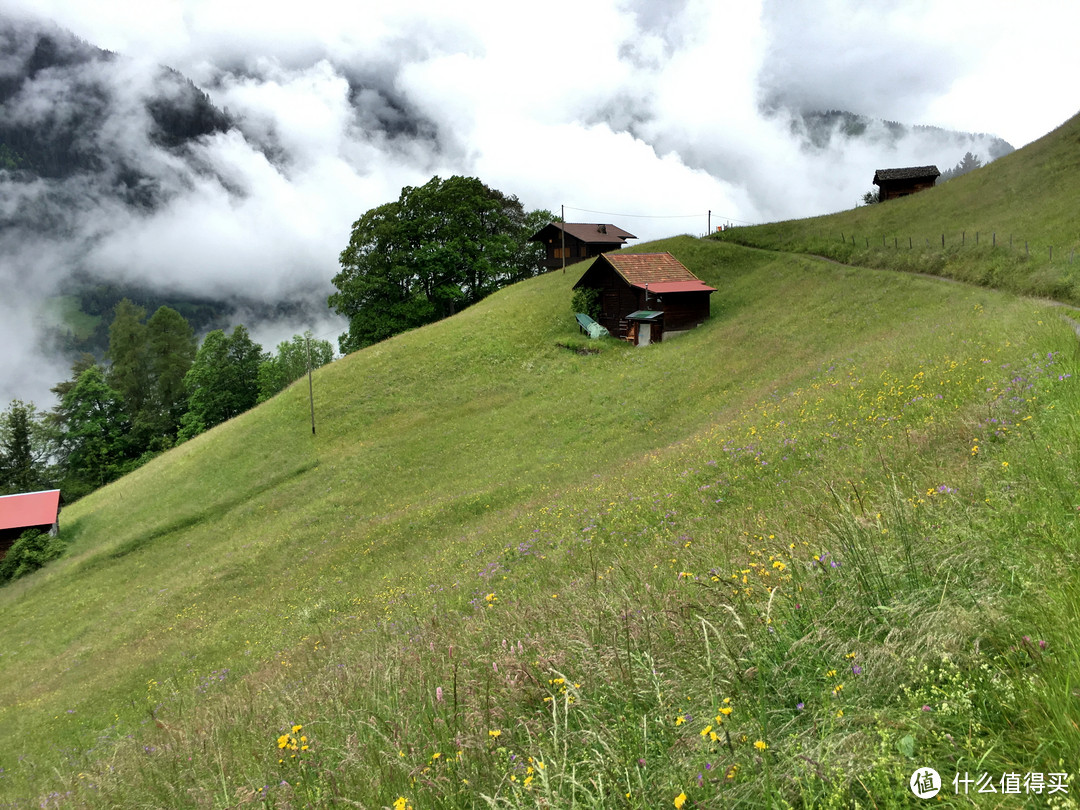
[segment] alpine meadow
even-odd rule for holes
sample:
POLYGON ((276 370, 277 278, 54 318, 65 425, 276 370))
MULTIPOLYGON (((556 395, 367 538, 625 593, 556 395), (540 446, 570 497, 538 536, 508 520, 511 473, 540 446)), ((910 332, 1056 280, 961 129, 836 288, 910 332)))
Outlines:
POLYGON ((0 806, 115 808, 889 808, 921 805, 910 778, 925 767, 940 773, 940 798, 975 805, 1077 807, 1080 742, 1080 579, 1080 404, 1077 325, 1080 315, 1075 190, 1080 181, 1080 116, 1031 145, 927 192, 826 217, 651 242, 631 252, 668 251, 716 291, 704 326, 647 348, 579 336, 569 300, 586 263, 513 284, 447 318, 369 346, 314 372, 314 436, 306 379, 69 506, 60 516, 65 555, 0 590, 0 806))

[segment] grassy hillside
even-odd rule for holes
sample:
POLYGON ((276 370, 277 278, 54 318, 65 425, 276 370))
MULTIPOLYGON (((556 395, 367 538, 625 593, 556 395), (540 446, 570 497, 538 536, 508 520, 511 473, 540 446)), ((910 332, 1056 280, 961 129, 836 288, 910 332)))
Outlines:
POLYGON ((4 628, 0 672, 0 791, 11 805, 363 807, 624 806, 740 806, 901 803, 914 766, 1055 772, 1080 742, 1065 673, 1075 665, 1075 588, 1067 575, 1076 553, 1075 337, 1044 307, 999 293, 682 238, 648 247, 671 251, 719 290, 709 324, 688 335, 641 351, 611 340, 586 356, 567 307, 576 272, 556 273, 504 290, 454 318, 396 338, 325 367, 315 377, 318 435, 311 437, 305 386, 297 386, 64 511, 70 556, 0 592, 4 628))
POLYGON ((924 193, 822 217, 727 230, 719 238, 740 244, 826 256, 844 262, 865 266, 931 273, 989 286, 1080 303, 1080 230, 1077 223, 1075 201, 1080 171, 1080 116, 1076 116, 1043 138, 976 171, 924 193))
MULTIPOLYGON (((1046 803, 1027 774, 1072 774, 1080 746, 1080 719, 1070 676, 1077 670, 1078 443, 1077 337, 1052 306, 990 289, 685 237, 636 248, 671 251, 717 290, 710 320, 694 332, 645 349, 580 339, 567 305, 583 265, 510 287, 451 319, 393 338, 315 373, 317 435, 311 436, 306 383, 174 450, 62 513, 68 556, 0 592, 0 807, 893 807, 913 802, 907 779, 921 765, 938 768, 953 799, 953 774, 1019 775, 1017 803, 1046 803)), ((810 221, 731 233, 774 247, 808 249, 810 221)), ((848 217, 917 213, 965 178, 935 191, 848 217)), ((1049 229, 1060 198, 1049 193, 1034 227, 1049 229)), ((1053 138, 1030 148, 1062 153, 1053 138)))

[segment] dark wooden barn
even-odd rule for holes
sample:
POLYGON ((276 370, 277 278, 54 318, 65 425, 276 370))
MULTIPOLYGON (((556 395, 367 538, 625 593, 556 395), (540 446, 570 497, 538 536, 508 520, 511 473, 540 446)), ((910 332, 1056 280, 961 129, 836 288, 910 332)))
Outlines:
POLYGON ((884 202, 888 200, 909 195, 933 187, 940 172, 936 166, 915 167, 884 169, 880 169, 875 172, 873 183, 879 187, 879 201, 884 202))
POLYGON ((642 324, 649 323, 648 342, 657 342, 666 334, 688 330, 702 323, 710 314, 710 295, 717 290, 705 284, 669 253, 634 254, 630 253, 600 255, 589 267, 573 289, 590 288, 599 290, 601 310, 598 320, 612 335, 640 343, 642 324))
POLYGON ((592 257, 623 247, 628 239, 637 239, 634 235, 612 224, 576 223, 564 223, 552 222, 531 237, 529 241, 542 243, 546 250, 545 266, 549 269, 555 269, 569 263, 592 257), (563 252, 565 244, 565 258, 563 252))
POLYGON ((56 534, 58 527, 58 519, 60 490, 50 490, 37 492, 0 496, 0 558, 2 558, 22 533, 30 529, 37 529, 45 533, 56 534))

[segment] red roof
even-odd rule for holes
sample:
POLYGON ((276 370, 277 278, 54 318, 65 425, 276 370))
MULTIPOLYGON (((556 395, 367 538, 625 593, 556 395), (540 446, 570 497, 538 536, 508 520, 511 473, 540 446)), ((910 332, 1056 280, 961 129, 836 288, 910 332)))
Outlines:
POLYGON ((667 293, 694 292, 714 292, 718 289, 707 285, 702 280, 695 280, 691 281, 664 281, 639 283, 632 285, 639 288, 645 288, 647 283, 647 288, 649 292, 658 294, 667 293))
POLYGON ((0 530, 5 529, 51 525, 57 522, 59 506, 60 489, 4 496, 0 496, 0 530))

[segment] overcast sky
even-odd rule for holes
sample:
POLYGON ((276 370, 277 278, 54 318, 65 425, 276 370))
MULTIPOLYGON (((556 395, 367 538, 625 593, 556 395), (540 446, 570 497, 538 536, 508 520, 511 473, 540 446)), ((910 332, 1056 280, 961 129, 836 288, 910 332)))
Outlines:
MULTIPOLYGON (((1080 50, 1073 41, 1080 26, 1080 3, 1037 0, 1021 4, 979 0, 551 0, 542 6, 462 0, 236 2, 232 0, 0 0, 0 14, 50 19, 89 42, 132 59, 113 84, 135 95, 153 65, 166 64, 184 73, 245 125, 242 130, 205 139, 196 158, 214 174, 190 174, 168 154, 158 155, 155 170, 178 178, 170 204, 150 217, 96 209, 70 229, 93 240, 32 248, 44 255, 78 252, 101 274, 210 294, 260 287, 269 296, 326 296, 352 222, 366 210, 435 175, 470 174, 536 208, 566 209, 568 221, 612 221, 646 239, 677 233, 704 233, 709 209, 713 224, 801 217, 852 207, 867 189, 876 167, 934 163, 948 169, 964 152, 914 137, 899 144, 851 143, 842 139, 814 151, 792 136, 790 109, 841 109, 881 119, 996 135, 1018 148, 1046 133, 1080 110, 1080 50)), ((40 398, 43 386, 10 364, 0 369, 0 397, 40 398)), ((133 148, 150 148, 135 119, 116 128, 133 148)), ((298 324, 278 325, 262 335, 270 343, 298 324)), ((37 284, 48 291, 50 272, 42 265, 37 284)), ((326 332, 336 328, 329 320, 311 325, 326 332)))

